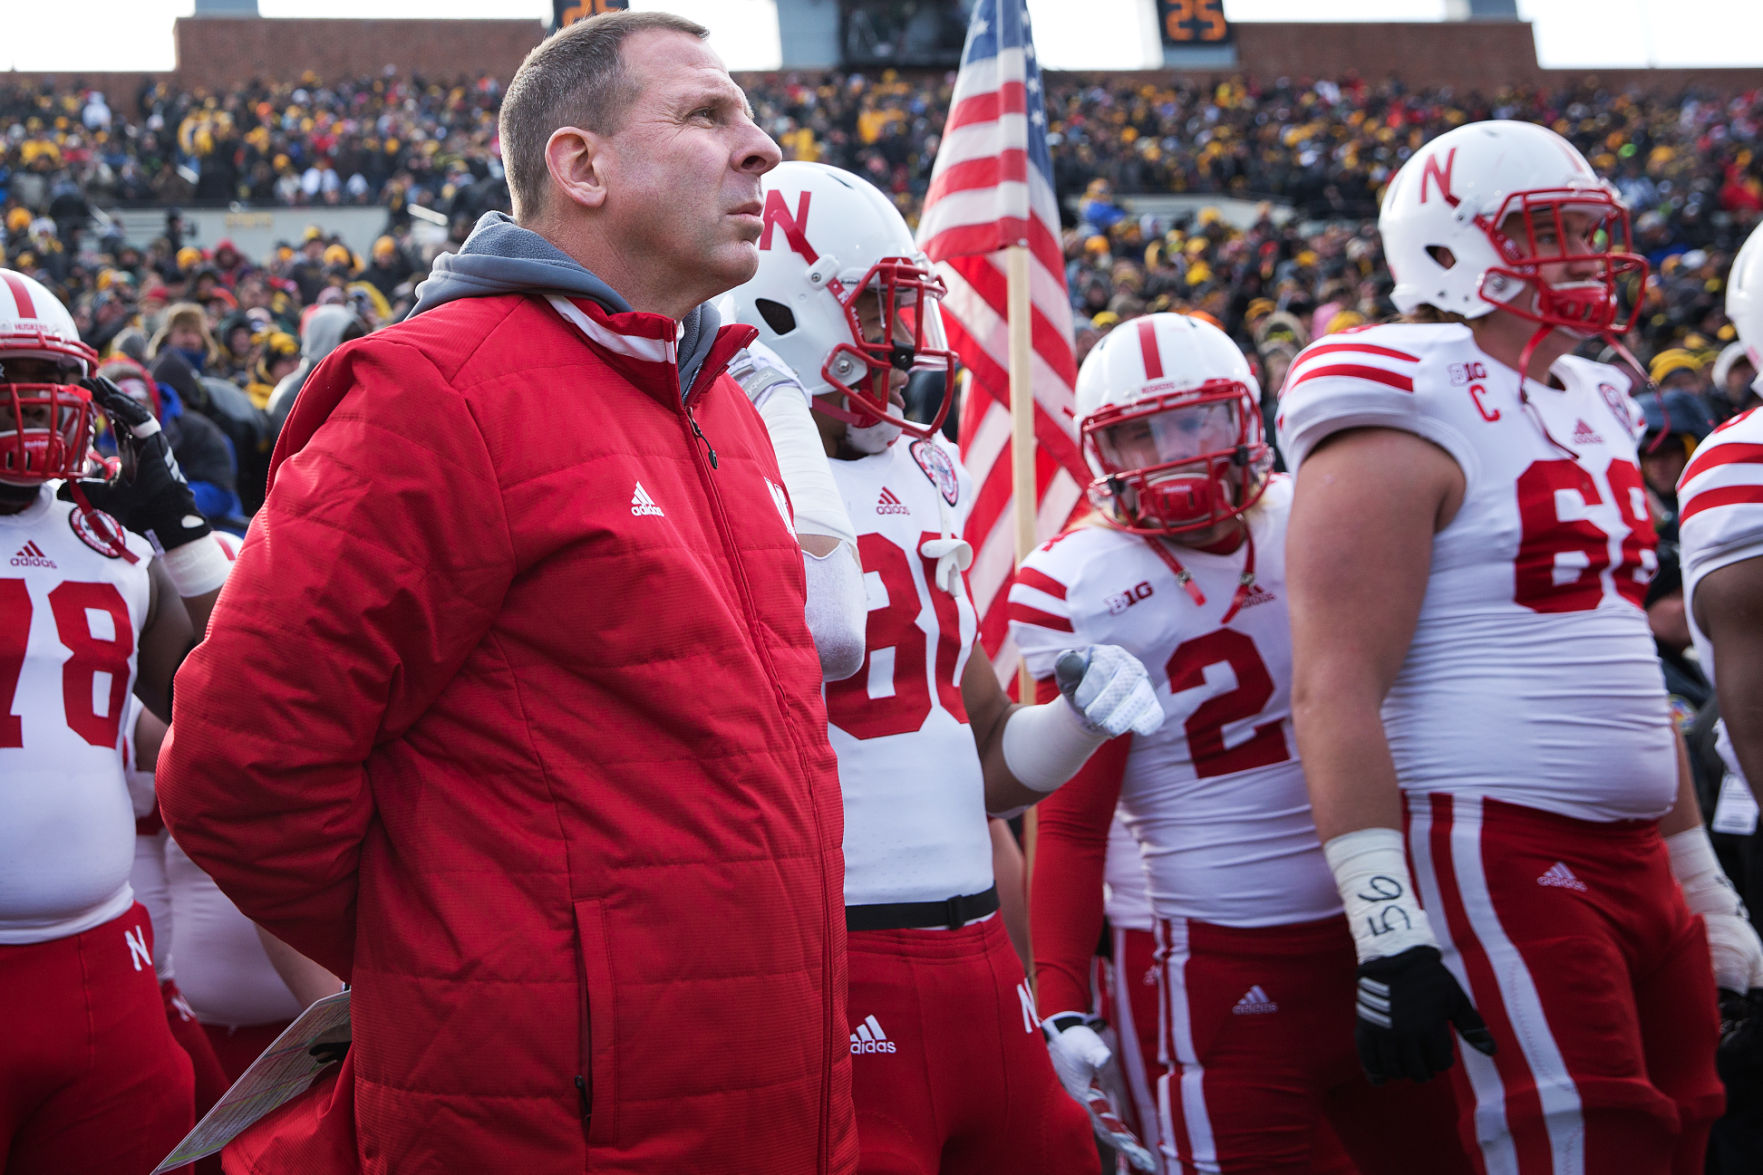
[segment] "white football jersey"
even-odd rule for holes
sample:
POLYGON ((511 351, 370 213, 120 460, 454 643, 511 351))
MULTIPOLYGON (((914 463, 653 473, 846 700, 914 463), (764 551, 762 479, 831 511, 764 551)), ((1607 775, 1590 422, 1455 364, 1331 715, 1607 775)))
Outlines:
POLYGON ((41 942, 83 932, 125 913, 135 900, 129 882, 135 847, 135 818, 124 773, 123 728, 136 672, 137 638, 148 613, 150 545, 138 536, 128 535, 128 557, 105 555, 84 516, 45 487, 34 504, 18 514, 0 515, 0 945, 41 942))
POLYGON ((1263 927, 1330 917, 1342 908, 1315 831, 1291 725, 1291 647, 1284 595, 1284 545, 1291 498, 1291 479, 1275 474, 1260 502, 1247 514, 1255 562, 1253 583, 1240 609, 1225 623, 1249 555, 1248 543, 1228 555, 1168 547, 1204 600, 1196 602, 1150 540, 1102 526, 1074 528, 1038 549, 1023 563, 1009 596, 1012 635, 1036 678, 1049 678, 1061 650, 1101 643, 1119 645, 1142 661, 1167 715, 1161 730, 1148 738, 1133 735, 1121 786, 1120 811, 1143 852, 1152 906, 1160 918, 1184 917, 1234 927, 1263 927))
POLYGON ((1658 561, 1635 444, 1642 422, 1625 374, 1607 365, 1567 356, 1552 369, 1562 388, 1529 379, 1521 398, 1518 373, 1480 350, 1467 326, 1400 324, 1328 336, 1300 352, 1284 382, 1278 425, 1283 449, 1294 471, 1326 436, 1345 429, 1374 426, 1411 432, 1444 449, 1462 470, 1467 491, 1456 517, 1434 537, 1426 595, 1405 663, 1383 706, 1383 720, 1401 784, 1410 793, 1445 792, 1491 798, 1591 821, 1656 818, 1670 808, 1677 788, 1672 718, 1642 600, 1658 561))
POLYGON ((1136 842, 1124 821, 1124 813, 1117 809, 1110 823, 1104 868, 1104 913, 1110 924, 1117 928, 1150 931, 1155 926, 1143 859, 1136 842))
POLYGON ((831 744, 837 755, 845 810, 845 892, 848 905, 927 901, 983 892, 994 882, 981 765, 959 688, 978 622, 963 580, 952 594, 936 584, 937 559, 922 553, 926 543, 961 533, 972 503, 972 480, 942 441, 902 438, 879 455, 829 462, 855 529, 869 607, 864 664, 853 677, 824 685, 831 744))
MULTIPOLYGON (((1685 589, 1685 605, 1700 666, 1711 683, 1716 680, 1715 648, 1695 623, 1694 594, 1701 579, 1714 570, 1763 555, 1763 414, 1753 409, 1721 425, 1700 444, 1680 479, 1678 490, 1680 551, 1685 589)), ((1743 778, 1721 720, 1718 741, 1719 751, 1728 769, 1743 778)))
POLYGON ((188 1004, 202 1023, 229 1026, 255 1025, 293 1019, 303 1010, 269 959, 255 926, 174 841, 168 841, 164 858, 170 910, 170 946, 175 948, 180 970, 176 980, 188 1004))

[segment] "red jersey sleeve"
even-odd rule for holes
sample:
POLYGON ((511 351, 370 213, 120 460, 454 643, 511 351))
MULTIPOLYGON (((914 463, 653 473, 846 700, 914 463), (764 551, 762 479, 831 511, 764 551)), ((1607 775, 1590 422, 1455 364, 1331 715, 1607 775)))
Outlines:
MULTIPOLYGON (((1132 738, 1128 735, 1105 742, 1072 779, 1036 805, 1036 842, 1030 889, 1030 916, 1037 1006, 1043 1016, 1072 1011, 1085 1012, 1091 1007, 1090 970, 1104 922, 1103 884, 1109 831, 1132 738)), ((1037 681, 1037 698, 1045 702, 1059 694, 1050 678, 1037 681)))

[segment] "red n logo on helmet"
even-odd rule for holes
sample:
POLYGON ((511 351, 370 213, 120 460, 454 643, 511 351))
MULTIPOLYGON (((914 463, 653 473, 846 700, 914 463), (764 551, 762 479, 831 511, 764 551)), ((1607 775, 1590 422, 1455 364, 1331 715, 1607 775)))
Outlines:
POLYGON ((1436 182, 1443 199, 1454 208, 1459 202, 1450 189, 1456 149, 1455 146, 1445 153, 1442 169, 1436 154, 1428 157, 1424 163, 1420 187, 1419 202, 1423 204, 1428 201, 1428 184, 1436 182))
POLYGON ((818 255, 806 239, 805 230, 812 192, 802 191, 794 215, 788 209, 782 191, 774 189, 766 193, 762 216, 762 232, 759 242, 759 249, 770 251, 774 226, 781 230, 790 248, 799 254, 811 265, 818 260, 818 255))

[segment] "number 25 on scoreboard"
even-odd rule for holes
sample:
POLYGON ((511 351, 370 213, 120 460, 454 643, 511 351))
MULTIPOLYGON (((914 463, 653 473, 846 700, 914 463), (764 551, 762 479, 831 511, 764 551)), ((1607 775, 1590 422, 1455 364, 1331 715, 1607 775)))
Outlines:
POLYGON ((1201 43, 1220 43, 1230 40, 1229 26, 1223 13, 1223 0, 1158 0, 1163 39, 1166 44, 1181 45, 1201 43))
POLYGON ((553 0, 554 14, 554 28, 559 30, 579 20, 608 11, 627 9, 629 0, 553 0))

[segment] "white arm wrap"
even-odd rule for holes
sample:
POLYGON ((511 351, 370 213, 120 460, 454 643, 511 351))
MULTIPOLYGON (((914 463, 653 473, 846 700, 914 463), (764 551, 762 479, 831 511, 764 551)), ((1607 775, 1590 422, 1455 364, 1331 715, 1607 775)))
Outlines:
POLYGON ((1017 780, 1034 791, 1050 793, 1069 780, 1108 737, 1107 733, 1093 733, 1084 726, 1082 718, 1062 697, 1043 704, 1019 707, 1009 715, 1002 735, 1001 749, 1006 767, 1017 780))
POLYGON ((856 533, 832 473, 820 435, 800 384, 792 381, 769 387, 756 404, 769 433, 778 464, 791 501, 797 533, 828 536, 855 546, 856 533))
POLYGON ((826 556, 820 558, 804 550, 807 596, 806 619, 820 658, 824 681, 839 681, 854 675, 863 664, 866 643, 867 603, 862 571, 853 546, 842 543, 826 556))
POLYGON ((223 584, 230 570, 231 561, 215 537, 210 534, 165 552, 161 560, 180 597, 192 598, 217 589, 223 584))
POLYGON ((1335 837, 1323 845, 1326 860, 1336 881, 1360 962, 1397 955, 1417 946, 1438 947, 1421 904, 1404 853, 1403 833, 1394 828, 1368 827, 1335 837))
POLYGON ((1703 918, 1717 986, 1741 993, 1763 985, 1763 949, 1743 901, 1721 867, 1705 829, 1698 826, 1665 838, 1672 872, 1682 889, 1687 908, 1703 918))

